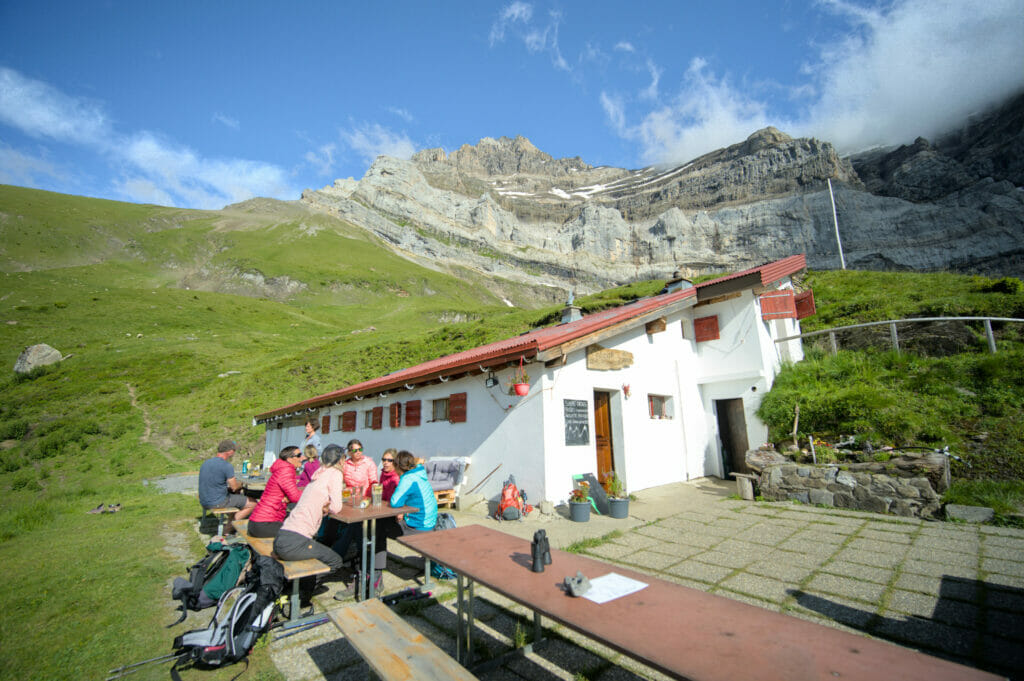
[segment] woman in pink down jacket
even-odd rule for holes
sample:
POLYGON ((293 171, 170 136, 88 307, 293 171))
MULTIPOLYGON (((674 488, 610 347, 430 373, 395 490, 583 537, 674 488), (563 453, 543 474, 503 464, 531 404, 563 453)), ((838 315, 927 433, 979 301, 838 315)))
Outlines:
POLYGON ((287 514, 287 503, 299 501, 301 492, 296 485, 295 468, 301 458, 301 452, 297 446, 290 446, 282 449, 277 460, 272 464, 270 476, 265 489, 249 518, 248 532, 252 537, 274 538, 281 526, 287 514))

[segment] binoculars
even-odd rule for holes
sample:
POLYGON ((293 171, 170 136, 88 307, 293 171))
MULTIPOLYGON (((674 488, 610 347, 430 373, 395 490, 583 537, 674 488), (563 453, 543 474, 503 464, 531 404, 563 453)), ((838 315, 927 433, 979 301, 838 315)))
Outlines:
POLYGON ((535 572, 544 572, 544 565, 550 565, 552 562, 549 543, 545 530, 539 530, 535 532, 531 546, 532 563, 531 570, 535 572))

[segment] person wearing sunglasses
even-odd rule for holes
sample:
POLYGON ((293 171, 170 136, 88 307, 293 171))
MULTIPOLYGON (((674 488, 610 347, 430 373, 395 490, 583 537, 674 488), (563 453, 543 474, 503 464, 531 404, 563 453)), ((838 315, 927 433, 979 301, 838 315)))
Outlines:
POLYGON ((286 504, 298 502, 302 493, 296 484, 295 468, 302 459, 302 454, 298 446, 288 446, 281 450, 279 457, 270 468, 270 476, 265 489, 249 518, 248 532, 252 537, 275 538, 288 512, 286 504))
MULTIPOLYGON (((353 496, 367 498, 371 496, 371 485, 379 481, 376 464, 372 459, 364 455, 362 443, 357 439, 352 439, 347 444, 346 449, 348 457, 341 466, 345 486, 350 489, 353 496)), ((337 535, 336 539, 332 545, 333 550, 342 556, 346 556, 349 546, 355 538, 361 536, 361 523, 345 524, 330 519, 331 526, 327 528, 327 536, 337 535)))

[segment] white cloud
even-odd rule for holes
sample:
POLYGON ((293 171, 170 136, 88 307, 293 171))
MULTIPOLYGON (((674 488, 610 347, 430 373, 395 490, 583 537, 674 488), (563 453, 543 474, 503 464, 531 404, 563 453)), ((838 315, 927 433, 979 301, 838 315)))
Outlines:
POLYGON ((492 25, 489 37, 489 42, 491 46, 504 40, 505 32, 510 25, 517 23, 525 23, 529 22, 532 16, 532 5, 524 2, 517 1, 505 6, 499 14, 498 18, 492 25))
POLYGON ((336 148, 334 144, 325 144, 314 150, 309 151, 303 156, 307 163, 315 168, 320 175, 325 176, 330 175, 334 165, 334 153, 336 148))
POLYGON ((213 115, 212 120, 234 130, 240 130, 240 124, 237 119, 228 116, 219 112, 215 112, 213 115))
MULTIPOLYGON (((631 125, 625 101, 602 92, 600 103, 611 125, 624 138, 638 142, 643 162, 684 162, 712 150, 741 141, 758 129, 771 124, 796 136, 812 136, 833 142, 844 154, 873 146, 911 143, 918 134, 933 138, 1024 87, 1024 14, 1019 0, 993 0, 967 3, 960 0, 898 0, 882 9, 841 0, 826 0, 823 6, 849 21, 847 34, 830 44, 818 44, 818 59, 802 67, 798 75, 806 80, 783 87, 793 101, 809 102, 788 117, 770 112, 769 104, 752 93, 750 87, 736 87, 727 76, 712 73, 703 59, 694 57, 674 94, 662 106, 633 114, 640 121, 631 125)), ((659 78, 648 61, 651 83, 641 91, 640 101, 657 90, 659 78)))
POLYGON ((48 178, 63 181, 67 179, 67 174, 45 158, 23 153, 0 141, 0 184, 9 184, 23 186, 32 186, 40 184, 42 180, 48 178))
MULTIPOLYGON (((282 169, 272 164, 242 159, 214 159, 201 157, 191 150, 147 130, 124 134, 114 130, 101 106, 90 101, 66 95, 46 83, 28 78, 9 68, 0 68, 0 121, 30 136, 48 138, 56 142, 80 146, 99 155, 114 166, 122 178, 113 181, 112 189, 119 197, 186 207, 212 208, 258 196, 294 198, 300 191, 289 185, 282 169)), ((0 166, 5 174, 32 178, 34 173, 55 176, 53 168, 21 151, 6 148, 0 156, 0 166)), ((230 126, 231 118, 219 121, 230 126)))
POLYGON ((635 52, 635 48, 630 42, 626 41, 619 41, 613 48, 618 51, 622 51, 631 53, 635 52))
POLYGON ((659 93, 658 86, 663 70, 659 68, 651 59, 647 59, 646 64, 647 69, 651 77, 651 81, 647 88, 641 91, 640 95, 642 99, 657 100, 659 93))
POLYGON ((409 123, 413 122, 414 118, 412 114, 408 111, 406 109, 392 106, 387 106, 386 109, 389 112, 395 115, 409 123))
POLYGON ((29 136, 50 138, 56 141, 101 146, 107 143, 111 134, 109 121, 101 106, 90 101, 65 95, 44 82, 28 78, 13 69, 0 66, 0 121, 19 129, 29 136))
POLYGON ((372 124, 363 124, 351 130, 341 132, 341 136, 347 145, 370 164, 379 156, 384 155, 402 159, 409 159, 416 150, 416 145, 405 133, 397 133, 376 123, 372 124))

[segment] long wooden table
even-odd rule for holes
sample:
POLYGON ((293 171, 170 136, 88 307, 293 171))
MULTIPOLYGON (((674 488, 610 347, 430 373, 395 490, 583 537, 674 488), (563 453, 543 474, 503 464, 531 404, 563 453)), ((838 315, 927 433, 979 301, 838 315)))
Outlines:
MULTIPOLYGON (((375 566, 376 543, 375 528, 377 519, 397 516, 401 514, 417 512, 418 508, 412 506, 392 507, 387 501, 383 501, 380 506, 371 505, 364 507, 345 505, 339 513, 328 514, 333 518, 343 523, 361 523, 363 531, 362 545, 360 549, 360 583, 358 587, 358 599, 363 600, 367 597, 366 580, 362 576, 374 574, 375 566)), ((375 597, 377 592, 371 576, 369 597, 375 597)))
POLYGON ((1000 677, 885 642, 860 636, 679 585, 615 565, 552 549, 552 563, 541 573, 531 572, 531 542, 481 525, 471 525, 448 530, 400 537, 397 541, 431 559, 447 565, 458 574, 458 615, 457 658, 467 666, 471 663, 474 581, 534 611, 535 628, 539 631, 542 615, 675 678, 703 681, 770 681, 785 680, 874 681, 891 677, 909 681, 995 680, 1000 677), (563 577, 576 575, 578 570, 591 580, 613 572, 648 584, 641 591, 601 604, 565 593, 563 577), (468 578, 468 588, 463 589, 463 577, 468 578))

